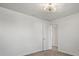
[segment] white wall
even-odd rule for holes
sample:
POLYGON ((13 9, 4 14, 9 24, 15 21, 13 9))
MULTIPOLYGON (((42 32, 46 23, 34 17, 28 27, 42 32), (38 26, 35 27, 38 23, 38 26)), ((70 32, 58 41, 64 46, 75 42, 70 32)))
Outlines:
POLYGON ((54 24, 58 24, 58 47, 59 51, 62 51, 69 54, 74 55, 79 55, 79 13, 65 17, 61 19, 54 20, 53 23, 54 24))
MULTIPOLYGON (((42 24, 47 24, 46 21, 43 21, 37 18, 30 16, 26 15, 13 11, 0 7, 0 57, 1 55, 4 56, 8 56, 12 55, 10 56, 14 55, 12 56, 17 55, 26 55, 37 51, 41 51, 42 49, 42 38, 43 40, 42 33, 42 24)), ((48 46, 44 47, 47 48, 48 48, 48 46)), ((46 40, 48 40, 47 38, 46 40)), ((48 45, 48 42, 47 43, 48 45)))

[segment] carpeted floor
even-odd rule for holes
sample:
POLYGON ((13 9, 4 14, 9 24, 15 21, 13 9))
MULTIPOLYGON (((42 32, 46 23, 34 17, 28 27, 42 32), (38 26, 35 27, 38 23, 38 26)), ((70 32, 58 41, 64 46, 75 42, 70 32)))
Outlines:
POLYGON ((27 56, 71 56, 71 55, 64 53, 60 52, 56 50, 45 50, 47 51, 42 51, 34 53, 33 53, 27 56))

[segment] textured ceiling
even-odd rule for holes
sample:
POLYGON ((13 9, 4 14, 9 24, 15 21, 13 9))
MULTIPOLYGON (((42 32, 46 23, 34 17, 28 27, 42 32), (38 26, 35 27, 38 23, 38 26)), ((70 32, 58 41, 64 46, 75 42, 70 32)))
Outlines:
POLYGON ((51 12, 47 12, 43 10, 40 9, 42 8, 44 4, 42 3, 0 3, 0 7, 8 8, 9 9, 19 12, 33 16, 44 20, 49 20, 50 21, 60 18, 73 14, 74 14, 79 12, 79 3, 57 3, 56 5, 56 9, 57 9, 55 13, 51 12))

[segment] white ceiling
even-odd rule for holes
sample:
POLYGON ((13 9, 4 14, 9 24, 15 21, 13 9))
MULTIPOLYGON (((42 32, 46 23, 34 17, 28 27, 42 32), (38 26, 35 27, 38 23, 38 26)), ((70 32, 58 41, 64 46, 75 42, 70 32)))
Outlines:
POLYGON ((46 12, 46 11, 40 9, 42 8, 44 4, 42 3, 0 3, 0 7, 8 8, 9 9, 20 12, 26 14, 36 17, 40 18, 40 19, 52 21, 53 20, 64 17, 69 15, 74 14, 79 12, 79 3, 57 3, 56 6, 57 9, 55 13, 51 12, 50 14, 50 12, 46 12))

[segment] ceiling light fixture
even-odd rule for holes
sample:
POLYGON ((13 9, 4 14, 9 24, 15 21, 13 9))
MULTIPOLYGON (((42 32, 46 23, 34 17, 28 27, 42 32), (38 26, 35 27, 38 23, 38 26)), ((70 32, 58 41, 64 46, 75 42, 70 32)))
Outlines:
POLYGON ((45 12, 46 11, 51 12, 56 12, 56 8, 55 4, 49 3, 44 7, 45 12))

